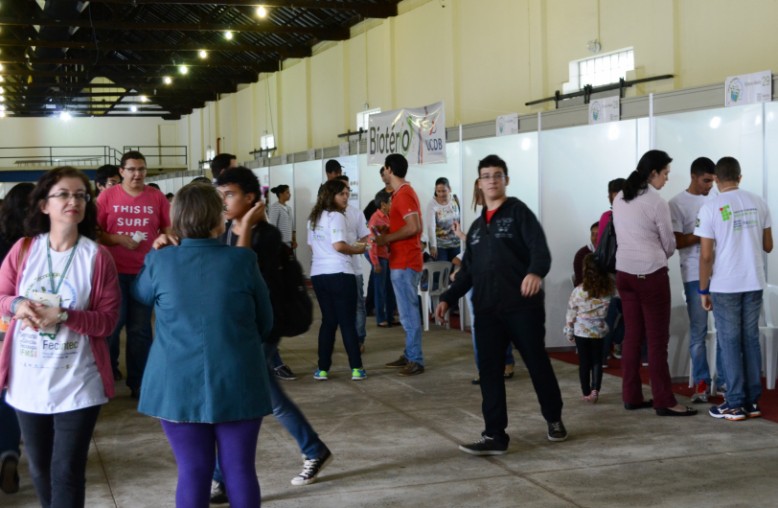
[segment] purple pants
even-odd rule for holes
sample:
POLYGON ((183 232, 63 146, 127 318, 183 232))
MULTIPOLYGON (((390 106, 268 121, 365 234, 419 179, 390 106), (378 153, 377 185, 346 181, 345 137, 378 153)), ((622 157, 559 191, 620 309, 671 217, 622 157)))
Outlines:
POLYGON ((617 271, 616 283, 622 302, 623 317, 625 326, 625 334, 622 346, 622 398, 625 403, 637 405, 643 402, 642 387, 640 372, 641 363, 640 352, 642 343, 646 341, 648 348, 648 368, 652 391, 654 408, 666 408, 675 406, 677 402, 673 394, 668 362, 668 351, 671 298, 668 271, 666 267, 644 276, 617 271))
POLYGON ((163 429, 168 439, 176 459, 178 470, 178 482, 176 492, 176 507, 181 508, 207 508, 209 504, 211 478, 215 465, 217 447, 219 459, 231 508, 256 508, 260 506, 260 489, 255 466, 256 447, 262 419, 256 419, 214 424, 194 423, 177 423, 161 420, 163 429))

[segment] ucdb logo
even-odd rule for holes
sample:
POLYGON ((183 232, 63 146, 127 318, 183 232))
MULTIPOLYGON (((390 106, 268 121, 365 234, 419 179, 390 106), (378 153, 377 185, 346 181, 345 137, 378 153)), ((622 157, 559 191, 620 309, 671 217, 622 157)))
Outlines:
POLYGON ((727 221, 732 217, 732 213, 731 210, 730 205, 725 205, 725 206, 719 209, 722 217, 722 220, 726 222, 727 221))

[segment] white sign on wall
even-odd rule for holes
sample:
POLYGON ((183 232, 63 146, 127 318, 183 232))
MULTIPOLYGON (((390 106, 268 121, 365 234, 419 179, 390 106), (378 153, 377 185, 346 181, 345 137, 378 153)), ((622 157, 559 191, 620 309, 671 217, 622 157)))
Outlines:
POLYGON ((519 120, 518 113, 513 113, 511 114, 498 116, 496 120, 496 136, 501 136, 515 134, 519 132, 519 120))
POLYGON ((771 71, 763 71, 755 73, 728 77, 725 81, 725 107, 764 102, 768 102, 772 100, 772 76, 771 71))
POLYGON ((420 108, 407 108, 381 113, 371 114, 369 118, 368 135, 368 164, 383 164, 387 155, 394 153, 399 153, 405 156, 410 164, 414 165, 441 162, 446 162, 445 137, 445 111, 443 101, 420 108))
POLYGON ((620 97, 618 96, 605 97, 607 98, 592 99, 589 104, 589 124, 605 123, 613 121, 618 121, 620 118, 620 97))

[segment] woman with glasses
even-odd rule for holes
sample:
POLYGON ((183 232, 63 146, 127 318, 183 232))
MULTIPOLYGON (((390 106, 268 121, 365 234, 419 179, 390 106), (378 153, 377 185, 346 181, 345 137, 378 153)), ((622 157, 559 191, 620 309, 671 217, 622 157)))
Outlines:
POLYGON ((26 237, 19 240, 8 253, 0 269, 0 313, 13 317, 0 354, 0 387, 7 388, 7 403, 15 409, 21 428, 33 483, 41 505, 85 506, 85 472, 89 445, 100 409, 114 393, 113 380, 106 338, 117 324, 120 298, 116 269, 108 252, 96 243, 96 211, 88 178, 73 167, 59 167, 41 176, 30 197, 31 208, 26 220, 26 237))

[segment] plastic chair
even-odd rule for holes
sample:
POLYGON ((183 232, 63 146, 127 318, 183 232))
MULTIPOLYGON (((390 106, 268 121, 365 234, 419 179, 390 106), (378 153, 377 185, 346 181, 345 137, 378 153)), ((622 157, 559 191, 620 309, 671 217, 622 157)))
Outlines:
POLYGON ((766 381, 767 389, 775 389, 778 363, 778 313, 774 305, 778 305, 778 286, 769 284, 763 293, 762 313, 764 321, 764 325, 760 324, 760 337, 763 341, 762 351, 763 351, 764 370, 766 381))
POLYGON ((449 285, 449 277, 452 264, 447 261, 424 262, 418 293, 422 300, 422 315, 425 332, 429 330, 429 316, 437 304, 440 295, 448 289, 449 285))

